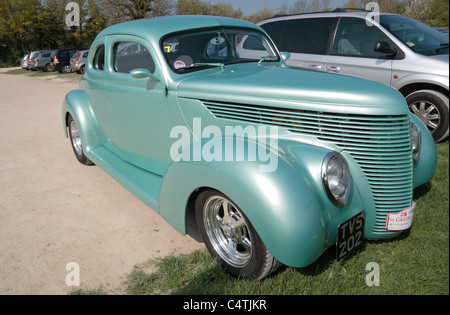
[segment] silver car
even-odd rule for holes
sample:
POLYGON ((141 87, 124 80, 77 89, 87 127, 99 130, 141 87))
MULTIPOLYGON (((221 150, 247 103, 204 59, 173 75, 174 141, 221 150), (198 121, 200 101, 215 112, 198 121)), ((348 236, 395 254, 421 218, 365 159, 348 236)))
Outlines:
POLYGON ((49 63, 50 63, 50 56, 52 51, 50 50, 45 50, 47 51, 42 51, 38 53, 32 61, 31 69, 34 70, 43 70, 41 71, 47 72, 51 71, 49 63))
POLYGON ((26 69, 28 65, 28 60, 29 54, 28 54, 24 56, 21 61, 21 67, 22 69, 26 69))
POLYGON ((87 59, 89 51, 90 50, 81 50, 83 51, 78 51, 71 57, 70 62, 70 66, 72 71, 75 71, 80 74, 84 74, 85 70, 85 66, 87 59))
POLYGON ((363 78, 383 83, 399 90, 405 98, 411 112, 417 115, 428 128, 436 141, 443 141, 449 136, 449 37, 436 30, 413 19, 400 15, 377 13, 370 11, 347 12, 341 8, 330 12, 313 13, 276 17, 262 21, 258 24, 270 35, 280 51, 289 52, 291 56, 287 63, 288 65, 363 78))

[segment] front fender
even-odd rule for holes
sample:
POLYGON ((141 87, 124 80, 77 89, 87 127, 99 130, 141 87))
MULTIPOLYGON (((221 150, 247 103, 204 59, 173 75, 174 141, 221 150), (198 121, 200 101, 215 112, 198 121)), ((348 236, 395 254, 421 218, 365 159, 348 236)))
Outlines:
POLYGON ((447 90, 448 92, 449 86, 449 82, 448 77, 441 76, 437 75, 427 74, 419 73, 421 74, 412 74, 404 76, 397 80, 392 81, 392 86, 398 90, 402 91, 401 90, 409 85, 416 84, 429 84, 439 86, 447 90))
POLYGON ((333 215, 329 210, 334 208, 326 197, 321 186, 320 175, 321 162, 329 150, 304 144, 280 146, 277 168, 272 172, 261 172, 260 163, 248 161, 236 162, 217 161, 205 162, 182 161, 174 163, 169 169, 165 176, 160 195, 160 215, 181 233, 186 234, 186 211, 188 200, 194 190, 207 187, 220 191, 229 197, 246 215, 272 255, 284 264, 296 267, 304 267, 315 261, 335 240, 335 233, 329 230, 335 230, 333 215), (294 152, 301 152, 297 157, 294 152))
POLYGON ((84 152, 88 155, 90 151, 101 143, 101 129, 99 128, 99 124, 88 95, 84 90, 73 90, 67 94, 64 100, 62 108, 62 119, 65 135, 67 138, 68 136, 67 115, 70 114, 74 119, 79 129, 80 135, 83 141, 82 143, 84 152))
POLYGON ((413 187, 415 188, 426 183, 430 181, 434 175, 437 163, 437 151, 435 142, 431 134, 427 128, 420 119, 411 113, 410 114, 410 120, 416 124, 420 128, 422 135, 422 141, 420 155, 418 162, 414 165, 413 172, 413 187))

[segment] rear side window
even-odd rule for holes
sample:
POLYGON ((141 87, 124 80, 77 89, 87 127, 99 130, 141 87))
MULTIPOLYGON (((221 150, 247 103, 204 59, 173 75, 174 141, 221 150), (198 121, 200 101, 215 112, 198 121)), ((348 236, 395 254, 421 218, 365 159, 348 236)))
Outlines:
POLYGON ((104 45, 102 45, 98 47, 95 53, 93 62, 93 66, 95 70, 103 71, 104 70, 105 58, 105 49, 104 45))
POLYGON ((287 21, 282 39, 279 47, 280 51, 285 51, 294 53, 315 54, 326 54, 327 50, 327 46, 331 28, 333 24, 334 18, 314 18, 312 19, 296 19, 287 21))
POLYGON ((132 42, 119 42, 114 45, 114 71, 122 73, 129 73, 133 70, 139 68, 143 68, 148 70, 152 73, 156 72, 155 71, 155 65, 153 60, 148 50, 142 45, 138 43, 132 42))

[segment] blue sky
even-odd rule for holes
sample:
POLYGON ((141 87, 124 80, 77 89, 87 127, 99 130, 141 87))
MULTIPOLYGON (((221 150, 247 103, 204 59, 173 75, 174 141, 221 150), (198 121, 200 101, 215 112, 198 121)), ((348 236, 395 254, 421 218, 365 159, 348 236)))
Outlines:
MULTIPOLYGON (((271 9, 280 7, 284 4, 289 6, 295 3, 297 0, 275 0, 277 1, 271 0, 209 0, 209 2, 214 3, 229 3, 236 9, 240 8, 245 15, 249 15, 257 11, 266 7, 271 9)), ((332 7, 342 6, 347 0, 331 0, 330 3, 332 7)))

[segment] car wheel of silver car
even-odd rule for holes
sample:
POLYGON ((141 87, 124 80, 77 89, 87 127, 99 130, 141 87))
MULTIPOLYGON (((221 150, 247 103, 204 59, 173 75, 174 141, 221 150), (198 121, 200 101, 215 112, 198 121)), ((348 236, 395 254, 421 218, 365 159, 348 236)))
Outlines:
POLYGON ((83 65, 80 69, 80 74, 84 74, 85 72, 85 66, 83 65))
POLYGON ((252 225, 242 211, 227 197, 218 191, 212 190, 208 190, 200 193, 196 201, 196 217, 199 228, 206 246, 211 255, 216 258, 223 268, 233 276, 245 279, 259 280, 265 277, 277 269, 282 264, 272 256, 263 243, 252 225))
POLYGON ((51 67, 50 64, 46 64, 44 67, 44 72, 50 72, 51 71, 51 67))
POLYGON ((68 131, 70 138, 71 143, 74 153, 76 157, 79 162, 85 165, 89 165, 94 164, 85 156, 81 140, 79 129, 77 125, 72 116, 69 115, 68 118, 67 123, 68 127, 68 131))
POLYGON ((449 100, 447 96, 439 92, 431 90, 421 90, 409 94, 406 98, 407 103, 410 111, 418 117, 426 126, 432 135, 435 141, 437 142, 445 140, 449 134, 449 100))

